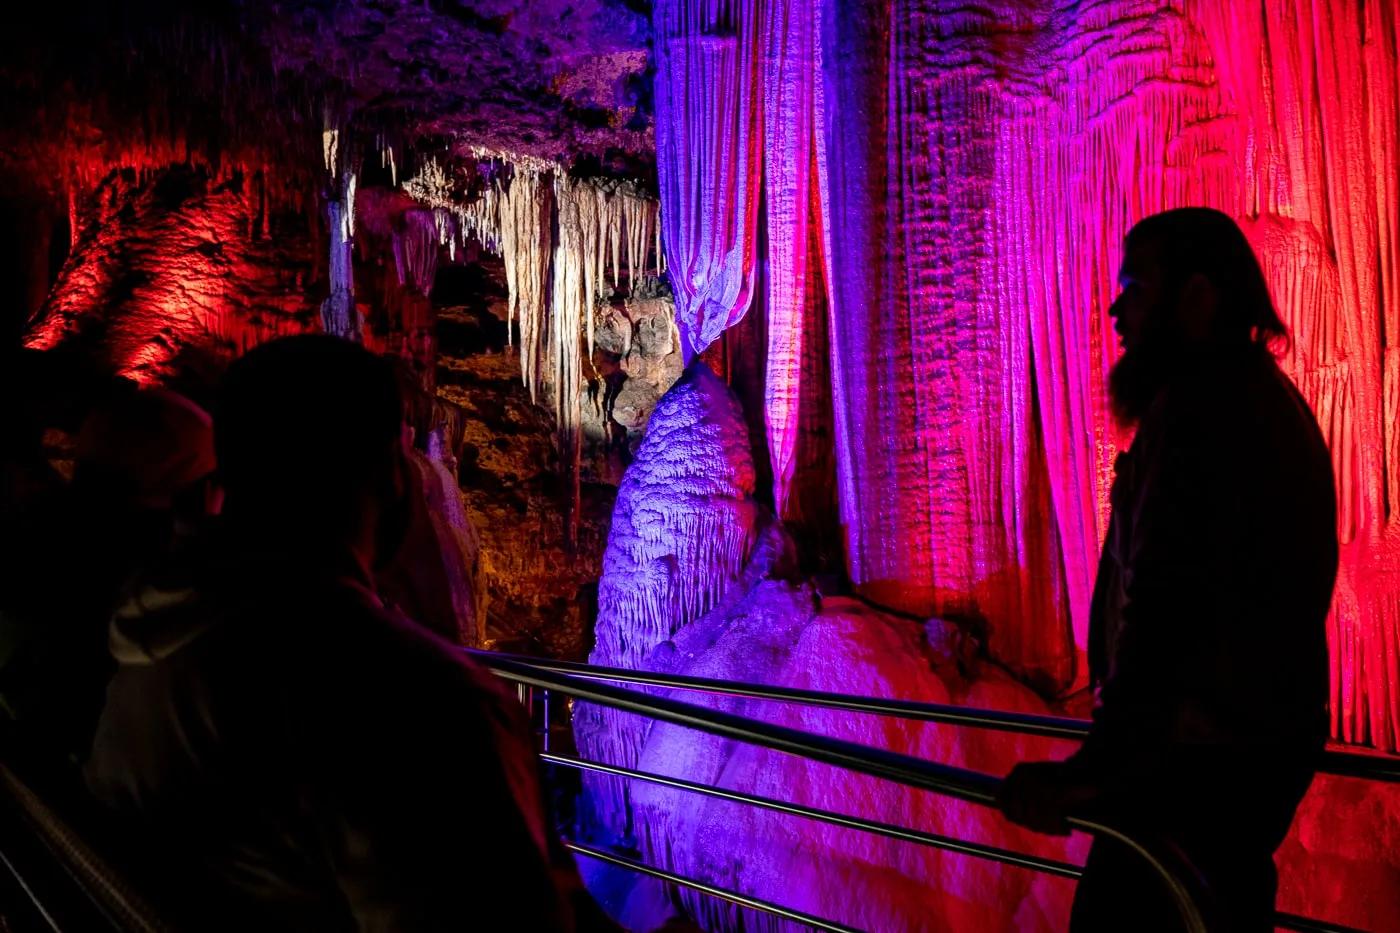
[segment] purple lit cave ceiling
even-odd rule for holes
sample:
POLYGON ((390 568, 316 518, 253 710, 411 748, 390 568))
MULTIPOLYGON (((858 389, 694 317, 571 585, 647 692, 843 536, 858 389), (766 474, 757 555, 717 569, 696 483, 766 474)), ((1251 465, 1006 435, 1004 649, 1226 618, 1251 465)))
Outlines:
MULTIPOLYGON (((1107 415, 1105 378, 1118 353, 1108 318, 1122 238, 1136 219, 1175 205, 1211 205, 1237 218, 1256 249, 1294 343, 1282 362, 1317 413, 1337 467, 1342 569, 1328 631, 1335 738, 1392 752, 1400 746, 1400 143, 1400 0, 644 0, 397 0, 90 3, 44 6, 5 29, 0 190, 5 335, 41 349, 94 356, 113 372, 197 391, 236 353, 279 334, 328 329, 403 359, 418 383, 414 417, 462 494, 444 513, 470 563, 473 630, 462 641, 609 664, 1034 712, 1084 712, 1065 699, 1085 684, 1088 609, 1115 458, 1128 444, 1107 415)), ((751 814, 745 824, 672 793, 591 783, 600 818, 675 870, 762 895, 872 930, 1062 929, 1070 887, 932 852, 916 860, 835 829, 818 833, 751 814), (872 895, 862 906, 837 886, 789 882, 836 869, 872 895)), ((1281 854, 1282 908, 1381 931, 1400 928, 1400 800, 1342 778, 1319 780, 1281 854)), ((846 785, 821 769, 580 708, 579 747, 609 761, 828 807, 846 785)), ((911 726, 895 735, 854 717, 837 721, 785 711, 782 722, 992 772, 1057 750, 1051 742, 911 726)), ((1071 859, 1078 843, 1038 841, 969 809, 870 783, 844 792, 872 819, 917 813, 921 828, 1071 859)), ((733 929, 740 917, 703 907, 710 929, 733 929)))

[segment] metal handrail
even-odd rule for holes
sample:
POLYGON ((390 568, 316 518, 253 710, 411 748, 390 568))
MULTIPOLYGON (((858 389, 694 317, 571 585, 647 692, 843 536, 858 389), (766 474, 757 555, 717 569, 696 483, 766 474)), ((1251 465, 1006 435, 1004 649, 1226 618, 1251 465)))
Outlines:
MULTIPOLYGON (((809 706, 1055 738, 1082 740, 1088 735, 1091 721, 1083 719, 970 708, 961 706, 878 698, 644 671, 500 654, 476 649, 464 649, 489 664, 491 659, 502 658, 543 670, 575 676, 587 680, 641 685, 790 703, 809 706)), ((1400 759, 1328 749, 1323 755, 1318 770, 1323 773, 1388 783, 1400 783, 1400 759)))
MULTIPOLYGON (((992 808, 1001 779, 978 772, 930 762, 904 755, 696 706, 661 697, 655 697, 538 668, 518 661, 488 656, 482 659, 490 668, 505 679, 543 689, 556 689, 587 701, 760 746, 992 808)), ((1201 906, 1208 903, 1208 895, 1196 872, 1178 851, 1148 845, 1112 827, 1074 815, 1066 820, 1072 829, 1113 838, 1143 858, 1162 881, 1177 908, 1187 933, 1209 933, 1201 906)))
POLYGON ((541 753, 539 757, 546 762, 576 769, 640 780, 658 785, 774 811, 891 838, 1071 879, 1081 878, 1082 869, 1075 865, 982 844, 845 815, 662 775, 550 753, 541 753))
POLYGON ((645 875, 698 891, 731 903, 804 924, 827 933, 863 933, 863 931, 766 901, 748 896, 667 871, 643 862, 625 857, 606 850, 584 845, 568 840, 563 840, 565 848, 593 859, 632 870, 645 875))
MULTIPOLYGON (((170 933, 172 927, 122 878, 36 793, 6 765, 0 764, 0 800, 19 818, 101 917, 108 928, 125 933, 170 933)), ((0 852, 6 867, 31 898, 36 898, 18 868, 0 852)), ((55 930, 60 929, 44 905, 35 899, 35 906, 55 930)))

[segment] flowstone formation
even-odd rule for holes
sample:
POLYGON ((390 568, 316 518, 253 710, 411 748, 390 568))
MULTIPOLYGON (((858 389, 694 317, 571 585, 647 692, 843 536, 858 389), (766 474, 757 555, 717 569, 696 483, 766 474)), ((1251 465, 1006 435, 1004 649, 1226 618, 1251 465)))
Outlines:
POLYGON ((1317 413, 1337 466, 1343 566, 1329 628, 1335 737, 1393 750, 1400 744, 1400 575, 1400 404, 1400 322, 1400 18, 1390 0, 1145 0, 1138 2, 887 0, 658 0, 653 11, 659 187, 683 339, 696 353, 714 347, 762 311, 763 353, 746 378, 760 381, 774 501, 786 521, 803 475, 801 397, 819 379, 832 399, 835 482, 847 574, 861 595, 900 612, 980 621, 992 656, 1048 697, 1085 685, 1089 606, 1115 457, 1130 442, 1108 413, 1105 377, 1119 354, 1106 309, 1114 298, 1122 238, 1138 219, 1173 206, 1213 206, 1238 219, 1255 247, 1294 344, 1280 361, 1317 413), (829 327, 829 374, 804 364, 823 323, 829 327))
MULTIPOLYGON (((662 401, 620 490, 603 570, 594 664, 810 690, 1047 715, 1066 715, 981 654, 967 629, 935 618, 919 624, 848 597, 821 597, 795 574, 792 543, 782 524, 752 499, 753 467, 746 426, 735 396, 703 366, 692 365, 662 401)), ((874 933, 988 933, 1065 930, 1073 894, 1072 881, 638 781, 589 774, 585 779, 585 798, 603 836, 639 850, 644 860, 683 875, 874 933)), ((689 729, 581 703, 575 706, 574 735, 584 758, 1080 864, 1090 840, 1043 837, 1008 824, 995 811, 689 729)), ((1279 855, 1282 909, 1366 929, 1396 931, 1394 891, 1400 890, 1400 794, 1395 786, 1320 776, 1279 855)), ((1020 761, 1065 758, 1074 742, 699 693, 633 688, 769 722, 1000 776, 1020 761)), ((710 931, 800 931, 806 928, 682 891, 683 907, 710 931)), ((642 910, 648 898, 635 893, 622 910, 642 910)))
MULTIPOLYGON (((795 582, 794 548, 781 523, 752 499, 753 466, 743 414, 731 392, 703 365, 693 364, 662 401, 621 487, 600 588, 595 664, 879 696, 1045 712, 1046 704, 999 669, 969 680, 958 666, 971 656, 939 625, 936 649, 919 625, 893 618, 847 598, 821 602, 809 586, 795 582)), ((983 863, 687 795, 592 775, 585 784, 596 818, 615 836, 635 840, 645 858, 673 870, 871 930, 999 929, 1013 916, 1033 930, 1054 930, 1067 911, 1068 886, 983 863)), ((575 736, 585 757, 832 809, 1064 857, 1065 843, 1044 841, 1004 824, 989 812, 779 755, 580 703, 575 712, 575 736)), ((988 771, 1006 770, 1017 760, 1066 751, 1043 740, 992 735, 697 695, 685 699, 749 716, 988 771)), ((687 908, 712 930, 787 928, 780 924, 687 898, 687 908)))
POLYGON ((105 368, 143 383, 159 382, 207 357, 228 358, 259 342, 316 328, 315 266, 310 233, 297 216, 278 212, 262 177, 236 172, 220 177, 194 167, 177 167, 154 172, 113 171, 92 194, 73 206, 72 251, 28 336, 28 345, 37 349, 69 348, 93 355, 105 368))

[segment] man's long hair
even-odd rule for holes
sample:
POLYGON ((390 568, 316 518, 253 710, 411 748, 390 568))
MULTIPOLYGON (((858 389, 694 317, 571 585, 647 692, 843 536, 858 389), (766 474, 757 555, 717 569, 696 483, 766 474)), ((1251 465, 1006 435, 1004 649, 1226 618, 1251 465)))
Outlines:
POLYGON ((1164 303, 1146 323, 1142 340, 1121 358, 1110 375, 1110 397, 1114 414, 1121 425, 1135 425, 1146 413, 1159 391, 1192 362, 1200 351, 1267 355, 1288 348, 1289 331, 1275 309, 1261 266, 1244 233, 1232 218, 1212 208, 1190 207, 1166 211, 1143 219, 1130 230, 1124 242, 1125 252, 1141 246, 1156 246, 1164 283, 1164 303), (1206 348, 1191 348, 1184 339, 1176 307, 1187 284, 1195 275, 1203 275, 1217 291, 1218 303, 1212 338, 1206 348))

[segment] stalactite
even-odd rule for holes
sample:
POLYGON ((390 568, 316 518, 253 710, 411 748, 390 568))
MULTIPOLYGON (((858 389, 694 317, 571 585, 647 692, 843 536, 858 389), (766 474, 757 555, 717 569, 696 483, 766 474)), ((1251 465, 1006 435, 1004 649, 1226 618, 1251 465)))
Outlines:
POLYGON ((561 197, 560 248, 566 252, 577 250, 577 262, 581 269, 580 293, 578 299, 583 328, 586 335, 586 353, 590 360, 594 350, 594 320, 593 307, 603 285, 603 270, 601 244, 606 232, 602 227, 605 209, 610 200, 601 188, 562 179, 556 187, 556 194, 562 186, 566 191, 565 196, 574 203, 570 210, 578 224, 577 238, 571 242, 564 232, 564 211, 561 197))
POLYGON ((439 248, 443 244, 436 211, 428 210, 410 210, 404 212, 402 229, 393 232, 393 249, 399 284, 404 287, 413 288, 426 297, 431 291, 435 280, 439 248))
POLYGON ((579 347, 583 318, 589 318, 590 350, 592 309, 595 294, 592 280, 597 271, 591 260, 597 248, 588 239, 597 236, 596 199, 589 188, 559 175, 555 180, 554 199, 557 210, 557 235, 553 258, 553 288, 550 317, 549 350, 559 455, 566 471, 568 512, 565 531, 566 546, 572 548, 576 540, 579 498, 579 465, 581 438, 582 359, 579 347))
MULTIPOLYGON (((626 240, 629 286, 634 286, 644 271, 659 209, 657 200, 643 196, 634 183, 600 179, 573 179, 548 162, 526 160, 510 165, 509 178, 500 178, 477 197, 462 204, 455 181, 441 164, 431 159, 402 187, 410 196, 432 208, 438 243, 455 252, 455 235, 473 235, 484 248, 500 252, 504 260, 507 290, 507 326, 519 320, 521 374, 534 402, 549 405, 556 417, 560 460, 569 488, 569 518, 565 536, 572 542, 578 517, 584 352, 591 361, 594 349, 594 307, 603 293, 610 255, 615 287, 619 280, 620 244, 626 240)), ((398 234, 394 240, 402 271, 413 250, 398 234)))
POLYGON ((809 271, 818 258, 808 255, 812 240, 808 233, 814 198, 814 106, 815 18, 812 0, 768 0, 764 25, 763 103, 767 242, 767 355, 765 369, 764 413, 772 468, 774 501, 780 516, 790 518, 789 500, 795 471, 804 340, 809 319, 825 310, 812 302, 809 271))
POLYGON ((339 131, 335 129, 327 129, 322 133, 324 162, 327 172, 334 178, 338 170, 340 162, 339 155, 339 131))
POLYGON ((538 404, 540 388, 540 370, 549 295, 546 290, 552 255, 552 218, 554 207, 551 187, 537 171, 518 171, 500 192, 501 245, 506 271, 508 298, 508 327, 512 319, 519 319, 522 378, 534 401, 538 404))

